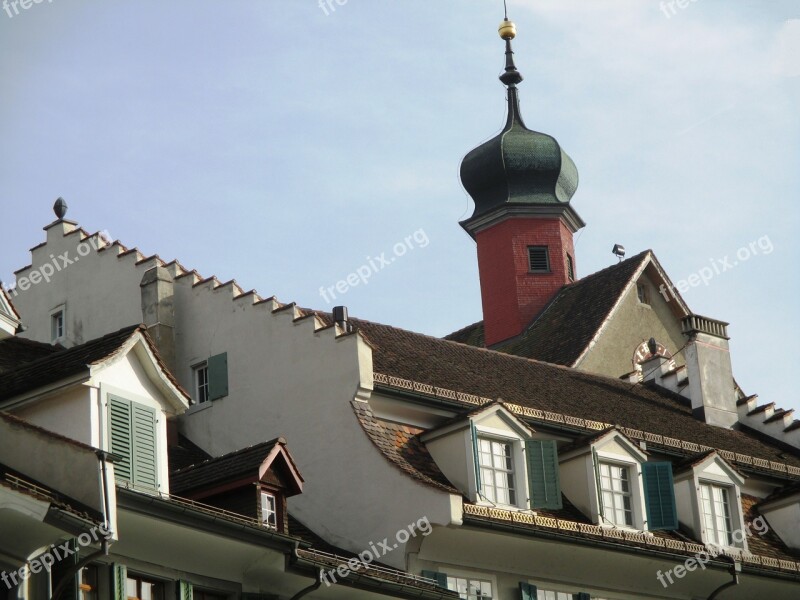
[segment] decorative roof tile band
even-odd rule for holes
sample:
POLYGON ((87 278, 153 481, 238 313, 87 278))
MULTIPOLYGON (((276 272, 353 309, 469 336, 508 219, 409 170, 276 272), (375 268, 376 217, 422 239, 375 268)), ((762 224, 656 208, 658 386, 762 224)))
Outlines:
MULTIPOLYGON (((693 453, 715 450, 725 459, 737 463, 800 477, 800 467, 779 463, 694 443, 653 433, 622 427, 621 431, 630 438, 644 441, 657 445, 672 447, 693 453)), ((438 387, 376 372, 372 375, 375 383, 441 398, 463 402, 474 405, 482 405, 493 401, 492 399, 438 387)), ((588 430, 599 431, 613 426, 613 424, 600 422, 522 406, 510 403, 505 403, 508 409, 515 414, 536 420, 566 424, 588 430)))
MULTIPOLYGON (((643 545, 660 547, 693 555, 708 551, 704 545, 674 539, 658 537, 641 532, 608 528, 544 516, 464 503, 463 505, 464 515, 501 520, 528 526, 545 528, 603 538, 609 540, 620 540, 643 545)), ((746 563, 770 567, 800 573, 800 562, 775 559, 770 557, 750 554, 743 554, 735 557, 746 563)))

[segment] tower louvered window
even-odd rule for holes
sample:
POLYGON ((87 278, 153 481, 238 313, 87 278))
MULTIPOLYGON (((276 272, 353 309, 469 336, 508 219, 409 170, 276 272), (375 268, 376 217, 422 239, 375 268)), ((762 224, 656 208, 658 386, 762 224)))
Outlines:
POLYGON ((550 273, 550 262, 548 248, 547 246, 531 246, 528 248, 529 262, 529 269, 531 273, 550 273))

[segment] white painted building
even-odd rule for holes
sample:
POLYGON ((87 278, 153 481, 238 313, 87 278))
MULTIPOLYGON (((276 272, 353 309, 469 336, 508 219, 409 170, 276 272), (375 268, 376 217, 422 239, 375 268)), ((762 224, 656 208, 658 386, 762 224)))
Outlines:
POLYGON ((143 321, 179 384, 191 394, 193 404, 179 417, 181 433, 213 457, 219 457, 284 434, 305 480, 303 494, 292 499, 291 514, 330 544, 355 553, 372 550, 384 564, 428 578, 466 598, 564 599, 705 598, 724 588, 723 598, 794 598, 800 590, 798 531, 799 429, 790 412, 760 409, 736 387, 731 370, 725 323, 692 314, 650 251, 580 279, 571 235, 584 224, 569 202, 577 184, 577 170, 554 139, 527 129, 521 119, 516 85, 521 81, 510 54, 511 24, 501 27, 509 54, 503 81, 508 87, 509 121, 501 134, 469 154, 462 165, 462 179, 475 200, 476 213, 462 224, 478 245, 485 320, 442 339, 315 311, 259 295, 116 243, 106 243, 62 218, 46 227, 46 240, 31 250, 31 265, 19 270, 13 297, 29 339, 71 346, 143 321), (431 523, 431 533, 411 535, 411 524, 431 523))

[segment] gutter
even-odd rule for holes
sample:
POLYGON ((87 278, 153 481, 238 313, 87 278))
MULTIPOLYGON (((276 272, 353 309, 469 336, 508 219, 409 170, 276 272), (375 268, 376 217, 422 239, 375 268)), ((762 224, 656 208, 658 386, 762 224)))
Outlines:
MULTIPOLYGON (((346 578, 341 579, 333 585, 341 585, 367 591, 376 591, 386 595, 412 600, 418 599, 427 600, 458 600, 459 596, 454 592, 440 588, 428 589, 400 582, 381 579, 373 575, 360 573, 351 571, 346 578)), ((319 580, 323 578, 325 570, 333 570, 337 568, 325 562, 301 555, 295 550, 291 555, 290 565, 297 570, 307 571, 308 567, 313 567, 319 580)), ((320 587, 321 581, 301 591, 303 595, 320 587)), ((307 550, 314 553, 313 549, 307 550)))
POLYGON ((232 538, 242 542, 250 543, 289 554, 297 547, 308 548, 310 544, 287 535, 278 533, 256 525, 236 522, 221 515, 216 515, 165 499, 122 487, 117 487, 117 506, 146 516, 165 519, 173 523, 232 538))
MULTIPOLYGON (((532 536, 614 550, 640 556, 645 554, 670 559, 679 564, 692 557, 684 554, 677 554, 647 547, 633 547, 602 540, 594 540, 582 537, 577 537, 562 533, 546 531, 541 529, 530 529, 521 525, 505 524, 485 521, 479 518, 473 518, 465 515, 464 524, 496 531, 500 530, 524 535, 532 536)), ((759 568, 755 565, 747 565, 747 571, 757 575, 763 575, 773 579, 778 578, 791 581, 800 581, 800 573, 792 574, 782 571, 759 568)), ((707 565, 719 568, 730 568, 730 562, 716 561, 708 561, 707 565)), ((739 572, 743 567, 739 562, 739 572)))

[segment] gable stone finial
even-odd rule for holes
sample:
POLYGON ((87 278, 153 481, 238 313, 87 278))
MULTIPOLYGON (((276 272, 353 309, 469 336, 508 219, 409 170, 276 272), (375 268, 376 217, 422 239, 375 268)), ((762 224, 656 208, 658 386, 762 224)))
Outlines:
POLYGON ((62 220, 66 214, 68 206, 65 200, 60 196, 55 202, 53 206, 53 210, 58 220, 62 220))

